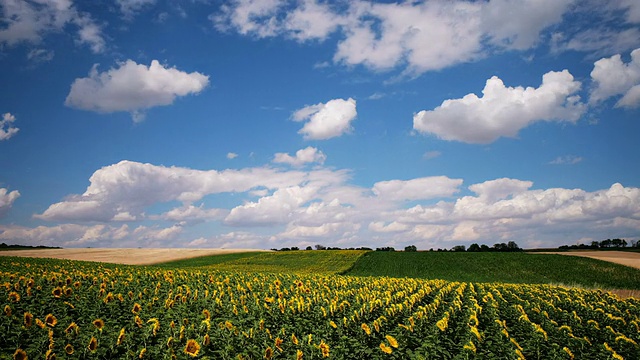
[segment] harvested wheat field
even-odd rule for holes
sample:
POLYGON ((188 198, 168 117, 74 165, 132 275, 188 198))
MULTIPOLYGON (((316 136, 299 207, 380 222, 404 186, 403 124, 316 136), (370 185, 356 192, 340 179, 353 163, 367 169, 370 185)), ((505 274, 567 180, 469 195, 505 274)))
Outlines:
POLYGON ((133 248, 71 248, 67 249, 16 250, 8 251, 0 251, 0 256, 13 256, 43 258, 52 258, 73 260, 92 261, 111 263, 135 265, 147 265, 176 260, 212 255, 226 254, 252 251, 264 251, 266 250, 246 249, 195 249, 173 248, 155 249, 133 248))
POLYGON ((601 251, 595 250, 593 251, 579 251, 557 252, 549 252, 531 253, 534 254, 556 254, 563 255, 587 257, 600 260, 607 261, 640 269, 640 253, 621 251, 601 251))

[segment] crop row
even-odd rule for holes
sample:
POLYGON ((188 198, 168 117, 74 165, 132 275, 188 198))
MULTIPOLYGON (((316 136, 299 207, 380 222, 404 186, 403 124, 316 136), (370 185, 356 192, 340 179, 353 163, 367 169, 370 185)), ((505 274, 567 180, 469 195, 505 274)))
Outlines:
POLYGON ((13 258, 0 264, 0 295, 3 311, 0 315, 0 357, 36 359, 58 357, 97 359, 129 358, 294 359, 338 358, 343 359, 381 358, 398 359, 442 358, 561 359, 601 358, 640 359, 640 301, 622 300, 609 293, 543 285, 522 285, 452 282, 433 280, 349 277, 329 275, 242 273, 197 270, 191 271, 167 270, 139 267, 110 267, 91 263, 13 258))

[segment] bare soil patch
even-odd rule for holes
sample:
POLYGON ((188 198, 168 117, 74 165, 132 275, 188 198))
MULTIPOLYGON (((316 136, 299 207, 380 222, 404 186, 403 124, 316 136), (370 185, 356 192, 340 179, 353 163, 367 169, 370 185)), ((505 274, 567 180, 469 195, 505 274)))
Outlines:
POLYGON ((635 252, 617 251, 579 251, 557 252, 541 252, 537 254, 555 254, 573 256, 579 256, 592 258, 607 261, 632 267, 640 269, 640 253, 635 252))
POLYGON ((15 250, 9 251, 0 251, 0 256, 11 256, 64 259, 134 265, 148 265, 175 260, 185 259, 203 256, 255 251, 267 251, 256 249, 193 249, 175 248, 155 249, 133 248, 70 248, 68 249, 15 250))

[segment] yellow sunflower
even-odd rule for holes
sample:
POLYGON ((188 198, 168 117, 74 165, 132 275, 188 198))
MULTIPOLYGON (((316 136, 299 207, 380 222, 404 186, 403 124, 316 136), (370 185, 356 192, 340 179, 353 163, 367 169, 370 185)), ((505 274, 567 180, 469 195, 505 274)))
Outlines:
POLYGON ((198 354, 200 349, 200 345, 194 340, 193 339, 189 339, 184 350, 184 352, 188 355, 192 357, 196 357, 198 354))

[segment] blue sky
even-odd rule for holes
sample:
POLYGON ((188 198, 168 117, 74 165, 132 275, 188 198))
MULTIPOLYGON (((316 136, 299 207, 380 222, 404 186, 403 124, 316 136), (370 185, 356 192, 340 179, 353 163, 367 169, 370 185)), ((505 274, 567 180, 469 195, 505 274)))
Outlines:
POLYGON ((89 2, 66 0, 0 0, 0 242, 71 247, 177 247, 274 248, 320 244, 343 247, 416 246, 421 249, 515 241, 522 247, 544 247, 620 237, 632 240, 640 239, 640 111, 640 3, 633 0, 602 1, 590 0, 410 1, 406 2, 285 0, 196 1, 128 0, 89 2))

